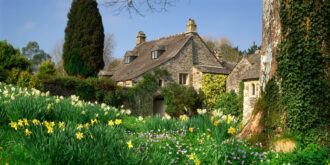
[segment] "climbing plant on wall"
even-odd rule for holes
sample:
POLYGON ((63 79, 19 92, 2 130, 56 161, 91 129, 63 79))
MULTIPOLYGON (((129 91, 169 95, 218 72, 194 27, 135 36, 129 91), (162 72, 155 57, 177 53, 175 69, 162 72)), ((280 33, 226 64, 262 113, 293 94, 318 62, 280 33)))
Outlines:
POLYGON ((281 102, 283 106, 286 116, 286 126, 292 130, 296 130, 307 137, 311 140, 320 139, 320 132, 325 132, 321 130, 326 130, 328 124, 329 108, 329 83, 327 83, 327 76, 326 71, 329 67, 329 26, 330 4, 328 0, 308 0, 304 1, 288 0, 282 0, 280 7, 281 35, 281 43, 279 46, 280 55, 276 58, 278 66, 277 73, 280 79, 282 94, 281 102))
POLYGON ((225 92, 226 88, 226 80, 227 76, 225 75, 212 75, 208 73, 202 75, 202 92, 204 93, 205 97, 203 104, 205 105, 208 110, 212 109, 214 105, 216 100, 219 96, 225 92))

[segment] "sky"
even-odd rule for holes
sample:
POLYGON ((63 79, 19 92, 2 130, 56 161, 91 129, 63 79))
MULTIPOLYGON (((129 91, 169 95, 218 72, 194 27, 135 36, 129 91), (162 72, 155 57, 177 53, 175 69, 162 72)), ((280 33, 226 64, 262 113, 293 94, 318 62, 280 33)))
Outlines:
MULTIPOLYGON (((261 45, 262 33, 262 0, 177 0, 172 6, 168 6, 166 12, 157 13, 142 9, 143 17, 133 13, 132 15, 125 11, 118 13, 117 8, 103 6, 101 3, 107 0, 98 0, 100 13, 102 17, 105 34, 114 34, 114 45, 113 56, 117 58, 122 58, 127 50, 133 49, 136 44, 136 36, 139 31, 143 31, 146 35, 148 41, 167 36, 184 32, 189 18, 193 18, 197 25, 197 31, 200 36, 210 36, 215 39, 219 39, 225 37, 229 39, 233 46, 237 46, 242 50, 249 48, 255 40, 257 45, 261 45)), ((6 40, 15 47, 20 49, 25 46, 30 41, 36 41, 45 52, 50 53, 56 44, 63 40, 65 35, 64 31, 67 23, 67 13, 69 12, 72 0, 0 0, 0 40, 6 40)), ((135 0, 139 2, 143 0, 135 0)))

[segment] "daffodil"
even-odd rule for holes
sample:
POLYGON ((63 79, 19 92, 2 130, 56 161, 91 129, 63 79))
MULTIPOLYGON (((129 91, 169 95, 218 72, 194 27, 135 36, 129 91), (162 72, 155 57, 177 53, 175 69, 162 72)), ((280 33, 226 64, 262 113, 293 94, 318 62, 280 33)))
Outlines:
POLYGON ((207 135, 207 138, 210 138, 210 135, 207 135))
POLYGON ((24 127, 23 122, 22 120, 18 120, 18 125, 22 127, 24 127))
POLYGON ((23 120, 25 126, 26 126, 30 125, 28 123, 28 121, 25 117, 23 120))
POLYGON ((236 130, 232 127, 231 127, 228 129, 228 133, 233 134, 235 131, 236 130))
POLYGON ((122 120, 120 119, 116 119, 115 122, 116 125, 120 125, 122 122, 122 120))
POLYGON ((93 126, 95 122, 96 123, 99 121, 96 119, 92 120, 91 119, 91 123, 93 126))
POLYGON ((195 153, 191 153, 193 154, 189 155, 189 159, 193 160, 195 157, 195 153))
POLYGON ((211 116, 211 121, 215 120, 214 119, 214 116, 211 116))
POLYGON ((86 123, 85 126, 86 129, 89 129, 89 125, 90 127, 89 123, 86 123))
POLYGON ((60 128, 64 127, 64 122, 59 122, 59 128, 60 128))
POLYGON ((129 149, 133 147, 131 140, 127 142, 128 147, 129 149))
POLYGON ((231 121, 232 120, 230 115, 229 114, 227 121, 228 125, 231 121))
POLYGON ((200 165, 201 161, 199 159, 195 159, 194 163, 195 161, 195 165, 200 165))
POLYGON ((51 107, 51 104, 48 104, 46 108, 48 111, 51 107))
POLYGON ((40 121, 36 119, 32 120, 32 122, 35 126, 36 125, 40 124, 40 121))
POLYGON ((82 124, 78 124, 77 129, 80 130, 84 127, 83 126, 82 124))
POLYGON ((25 129, 25 135, 27 136, 33 133, 27 129, 25 129))
POLYGON ((111 119, 108 123, 108 125, 113 126, 114 124, 114 123, 111 119))
POLYGON ((2 150, 4 148, 0 146, 0 150, 2 150))
POLYGON ((51 126, 47 126, 47 133, 53 133, 53 128, 51 126))
POLYGON ((79 132, 77 133, 76 134, 76 138, 80 140, 81 139, 83 138, 83 133, 79 132))
POLYGON ((215 121, 214 124, 216 127, 218 125, 218 121, 215 121))
POLYGON ((9 123, 10 126, 16 130, 17 130, 17 123, 12 121, 9 123))
POLYGON ((192 134, 193 131, 193 128, 190 127, 189 130, 192 134))

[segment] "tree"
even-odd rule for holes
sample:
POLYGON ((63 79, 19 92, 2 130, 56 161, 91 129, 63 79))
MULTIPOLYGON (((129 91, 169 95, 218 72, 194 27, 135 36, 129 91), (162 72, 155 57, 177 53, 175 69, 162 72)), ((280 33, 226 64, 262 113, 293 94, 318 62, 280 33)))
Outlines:
POLYGON ((105 64, 104 69, 107 69, 109 65, 114 59, 113 54, 112 56, 114 45, 114 35, 112 34, 107 34, 105 37, 104 44, 103 55, 103 59, 105 64))
POLYGON ((108 72, 109 71, 113 69, 117 66, 119 65, 122 60, 123 59, 115 59, 111 62, 110 62, 107 68, 108 72))
POLYGON ((38 43, 34 41, 30 41, 26 46, 22 48, 22 52, 23 56, 27 57, 30 61, 31 62, 32 72, 36 73, 38 66, 39 65, 44 61, 51 60, 51 56, 43 51, 44 50, 40 49, 38 43))
POLYGON ((55 76, 56 75, 56 71, 54 63, 50 61, 45 61, 41 63, 38 67, 37 77, 38 76, 40 78, 52 76, 55 76))
POLYGON ((13 68, 15 68, 23 70, 29 70, 30 66, 30 64, 27 58, 23 56, 21 56, 20 51, 19 49, 15 49, 11 44, 6 41, 0 41, 0 66, 1 68, 6 70, 10 70, 13 68))
POLYGON ((248 47, 247 54, 248 55, 257 53, 256 52, 256 51, 261 49, 261 46, 256 45, 255 41, 253 41, 253 43, 250 47, 249 49, 248 47))
POLYGON ((104 42, 104 30, 102 22, 102 19, 97 6, 97 2, 94 0, 74 0, 71 5, 70 11, 68 15, 68 22, 65 31, 65 39, 63 49, 63 53, 64 67, 66 72, 70 75, 76 75, 78 74, 83 77, 96 76, 100 70, 104 68, 103 54, 104 42), (78 54, 81 57, 74 57, 74 58, 82 60, 78 62, 71 59, 73 54, 76 55, 78 54), (83 71, 76 72, 79 66, 84 66, 83 71), (72 53, 76 49, 77 53, 72 53))
POLYGON ((219 53, 222 57, 222 60, 228 62, 238 62, 239 58, 240 50, 239 52, 238 47, 233 47, 230 40, 229 39, 225 37, 221 38, 218 40, 210 36, 204 36, 203 39, 210 50, 215 53, 219 53))
POLYGON ((147 10, 153 12, 162 12, 167 11, 167 7, 172 5, 174 0, 144 0, 140 1, 134 0, 103 0, 105 1, 101 4, 104 6, 109 7, 113 7, 115 8, 117 13, 119 13, 123 11, 124 10, 128 12, 131 16, 134 13, 136 13, 141 16, 144 16, 142 12, 145 10, 147 10))
POLYGON ((58 41, 54 46, 51 53, 51 58, 52 56, 53 61, 55 64, 56 66, 62 59, 63 52, 63 48, 64 40, 62 39, 58 41))

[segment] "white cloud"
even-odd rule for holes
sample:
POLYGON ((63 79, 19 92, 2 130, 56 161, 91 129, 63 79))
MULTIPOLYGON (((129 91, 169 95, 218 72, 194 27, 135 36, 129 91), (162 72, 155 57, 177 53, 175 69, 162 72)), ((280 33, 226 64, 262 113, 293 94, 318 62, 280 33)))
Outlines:
POLYGON ((33 29, 36 27, 36 24, 32 22, 26 22, 23 27, 23 30, 26 31, 33 29))

